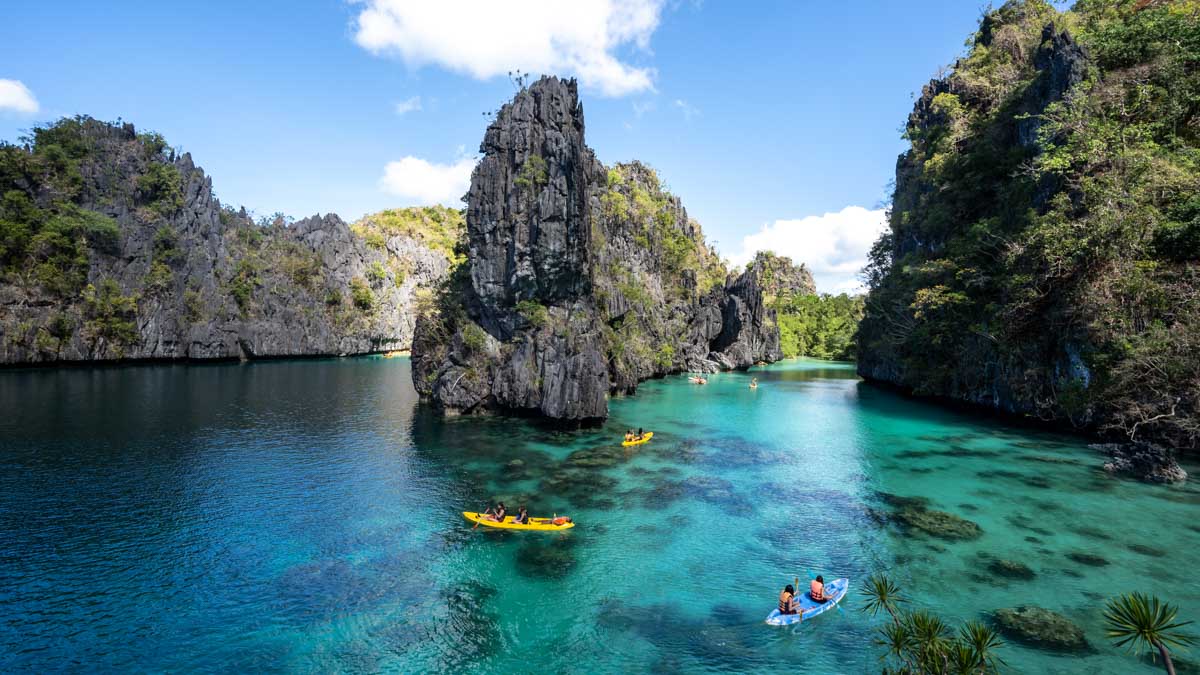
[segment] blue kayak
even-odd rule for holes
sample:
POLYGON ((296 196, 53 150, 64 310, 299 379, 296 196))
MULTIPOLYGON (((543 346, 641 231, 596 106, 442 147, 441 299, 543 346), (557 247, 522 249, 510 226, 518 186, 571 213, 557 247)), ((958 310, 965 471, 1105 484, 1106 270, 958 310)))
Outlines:
POLYGON ((848 589, 849 578, 841 578, 825 584, 825 592, 830 599, 822 603, 818 603, 812 600, 807 592, 800 593, 798 600, 799 614, 785 615, 781 614, 778 609, 773 610, 766 619, 766 623, 770 625, 791 625, 816 616, 836 606, 845 595, 848 589))

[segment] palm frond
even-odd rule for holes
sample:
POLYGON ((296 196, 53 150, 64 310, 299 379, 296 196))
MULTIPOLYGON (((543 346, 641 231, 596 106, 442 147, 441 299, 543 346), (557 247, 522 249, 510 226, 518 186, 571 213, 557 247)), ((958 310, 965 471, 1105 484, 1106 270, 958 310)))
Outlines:
POLYGON ((970 644, 961 640, 954 640, 945 648, 946 660, 949 667, 949 672, 958 675, 972 675, 984 667, 986 661, 978 651, 970 644))
POLYGON ((898 586, 885 575, 877 574, 870 577, 861 592, 867 599, 861 611, 867 612, 874 616, 880 611, 886 611, 890 614, 895 615, 899 604, 905 601, 898 586))
POLYGON ((1196 643, 1194 638, 1177 630, 1192 623, 1191 621, 1176 621, 1178 610, 1172 605, 1162 602, 1156 597, 1135 592, 1122 595, 1109 600, 1104 611, 1107 626, 1107 634, 1117 647, 1124 647, 1133 652, 1141 652, 1156 649, 1158 644, 1178 646, 1186 646, 1196 643))
POLYGON ((906 658, 907 654, 916 648, 916 640, 908 626, 898 623, 887 623, 878 630, 882 638, 876 640, 876 644, 884 647, 887 651, 881 658, 892 656, 902 659, 906 658))
POLYGON ((970 620, 960 627, 959 634, 959 640, 963 643, 968 645, 979 655, 981 662, 985 663, 994 668, 1006 662, 995 653, 1005 645, 996 631, 992 628, 974 620, 970 620))

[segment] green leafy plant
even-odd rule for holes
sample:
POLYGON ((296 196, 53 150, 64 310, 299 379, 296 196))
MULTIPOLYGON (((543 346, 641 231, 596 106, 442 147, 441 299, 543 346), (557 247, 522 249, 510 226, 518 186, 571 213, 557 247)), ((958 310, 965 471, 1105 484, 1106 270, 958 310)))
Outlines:
POLYGON ((159 296, 164 294, 170 290, 171 284, 174 276, 172 270, 161 261, 156 260, 151 263, 150 268, 143 280, 147 294, 154 296, 159 296))
POLYGON ((371 311, 375 306, 375 296, 370 286, 364 278, 360 277, 353 277, 350 282, 350 291, 352 301, 355 307, 365 312, 371 311))
POLYGON ((95 343, 100 340, 106 340, 116 347, 119 353, 121 347, 134 344, 139 340, 135 321, 138 299, 136 295, 125 296, 116 281, 106 277, 98 287, 89 283, 83 293, 86 309, 85 329, 95 343))
POLYGON ((463 345, 472 353, 480 353, 485 350, 487 343, 487 334, 481 327, 471 321, 463 325, 462 334, 463 345))
POLYGON ((528 190, 545 185, 548 181, 548 167, 544 158, 538 155, 530 155, 523 163, 518 172, 517 176, 514 180, 514 184, 524 189, 528 190))
POLYGON ((1194 638, 1178 630, 1192 623, 1191 621, 1177 621, 1177 608, 1154 597, 1135 592, 1116 597, 1107 602, 1104 612, 1108 637, 1113 640, 1115 645, 1136 653, 1156 650, 1168 675, 1174 675, 1175 670, 1168 647, 1182 647, 1196 643, 1194 638))
POLYGON ((152 210, 162 216, 169 216, 183 207, 183 197, 181 188, 182 178, 178 169, 173 165, 155 161, 149 164, 145 173, 137 178, 137 186, 138 194, 148 205, 152 210))
POLYGON ((386 251, 388 239, 394 236, 399 236, 414 239, 446 256, 454 264, 461 263, 465 259, 457 250, 465 237, 465 215, 462 210, 438 206, 428 206, 385 210, 365 216, 351 225, 351 231, 363 239, 368 246, 381 251, 386 251))
POLYGON ((204 307, 203 298, 200 292, 194 289, 189 289, 184 292, 184 299, 185 317, 189 323, 198 323, 204 316, 204 307))
POLYGON ((253 293, 260 283, 260 263, 255 257, 245 257, 239 260, 232 277, 226 284, 243 317, 248 314, 252 306, 253 293))
POLYGON ((376 261, 367 267, 366 274, 366 278, 370 281, 372 285, 380 285, 387 277, 387 273, 382 263, 376 261))
POLYGON ((516 305, 516 309, 519 314, 534 327, 541 328, 548 324, 549 318, 549 314, 547 308, 542 304, 532 300, 521 300, 516 305))
POLYGON ((674 362, 675 351, 673 346, 669 344, 661 344, 655 353, 655 365, 661 370, 668 370, 673 366, 674 362))
POLYGON ((909 611, 902 608, 906 601, 900 588, 886 575, 876 574, 869 578, 861 591, 866 600, 861 610, 874 617, 884 612, 890 619, 877 629, 878 635, 874 643, 884 649, 881 659, 888 663, 883 671, 929 675, 985 674, 998 672, 1003 663, 998 653, 1004 644, 993 629, 975 621, 967 621, 955 631, 939 616, 923 609, 909 611), (891 665, 899 666, 897 670, 892 670, 891 665))
POLYGON ((900 605, 907 601, 900 589, 888 576, 880 574, 873 574, 867 581, 861 592, 866 599, 862 610, 874 616, 883 611, 892 617, 894 623, 899 623, 898 614, 900 610, 900 605))

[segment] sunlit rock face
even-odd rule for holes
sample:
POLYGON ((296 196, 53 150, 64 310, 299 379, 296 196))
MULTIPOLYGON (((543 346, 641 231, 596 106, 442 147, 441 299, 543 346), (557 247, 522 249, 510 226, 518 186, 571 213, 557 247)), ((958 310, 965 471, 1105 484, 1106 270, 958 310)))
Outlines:
POLYGON ((606 417, 608 395, 633 391, 641 380, 673 372, 740 368, 780 358, 779 335, 773 312, 764 307, 757 267, 731 278, 677 198, 664 191, 655 172, 638 162, 605 168, 585 144, 583 111, 574 81, 548 77, 523 89, 497 113, 481 144, 483 158, 473 173, 467 208, 467 261, 418 320, 413 352, 413 380, 420 393, 447 411, 508 410, 579 423, 606 417))

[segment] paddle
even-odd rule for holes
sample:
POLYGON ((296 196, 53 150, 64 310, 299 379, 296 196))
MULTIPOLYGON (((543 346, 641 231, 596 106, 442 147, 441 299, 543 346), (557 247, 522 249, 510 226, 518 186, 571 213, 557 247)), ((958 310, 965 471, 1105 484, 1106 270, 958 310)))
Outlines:
MULTIPOLYGON (((485 511, 477 513, 481 518, 487 515, 487 510, 491 508, 485 505, 485 511)), ((473 529, 477 529, 480 524, 481 520, 476 520, 473 529)))
MULTIPOLYGON (((799 603, 796 599, 796 595, 794 593, 793 596, 792 601, 796 607, 796 612, 799 617, 800 622, 804 621, 803 620, 803 610, 799 608, 799 603)), ((799 593, 799 578, 795 576, 793 588, 799 593)))

